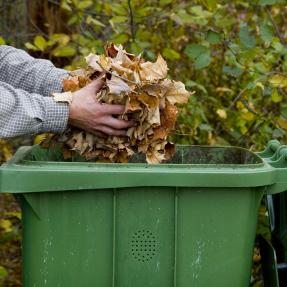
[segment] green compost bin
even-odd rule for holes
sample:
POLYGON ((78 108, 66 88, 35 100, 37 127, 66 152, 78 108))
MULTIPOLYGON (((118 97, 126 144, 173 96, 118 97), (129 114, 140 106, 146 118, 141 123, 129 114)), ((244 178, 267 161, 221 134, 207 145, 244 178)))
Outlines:
POLYGON ((287 179, 286 168, 287 148, 278 147, 275 152, 271 152, 273 144, 271 141, 263 157, 242 148, 226 147, 178 146, 176 154, 171 161, 158 165, 148 165, 138 157, 128 164, 105 164, 89 162, 63 162, 56 150, 44 150, 38 146, 21 148, 11 161, 0 168, 0 191, 18 195, 21 201, 23 214, 23 277, 24 287, 167 287, 171 286, 184 287, 245 287, 249 286, 258 209, 263 195, 278 193, 287 189, 287 179))

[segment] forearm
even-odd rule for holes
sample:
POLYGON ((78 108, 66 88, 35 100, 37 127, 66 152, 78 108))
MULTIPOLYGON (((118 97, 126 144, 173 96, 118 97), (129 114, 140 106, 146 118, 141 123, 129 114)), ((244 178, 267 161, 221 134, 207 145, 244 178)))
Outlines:
POLYGON ((50 61, 42 59, 36 59, 28 55, 25 51, 13 48, 12 47, 3 45, 4 46, 0 46, 0 81, 5 82, 11 85, 15 88, 25 90, 30 93, 36 93, 45 96, 49 96, 50 93, 54 92, 61 91, 62 87, 62 80, 69 74, 64 70, 56 68, 50 61))
POLYGON ((69 110, 68 105, 63 103, 57 103, 50 97, 44 97, 41 95, 35 93, 31 94, 24 90, 16 89, 10 85, 2 82, 0 82, 0 138, 9 138, 23 135, 47 132, 59 133, 64 131, 67 125, 69 110))

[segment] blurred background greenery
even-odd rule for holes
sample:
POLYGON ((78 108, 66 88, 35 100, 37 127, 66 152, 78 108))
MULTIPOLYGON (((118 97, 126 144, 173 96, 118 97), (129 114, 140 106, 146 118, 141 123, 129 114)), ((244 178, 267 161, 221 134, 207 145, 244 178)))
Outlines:
MULTIPOLYGON (((287 127, 287 0, 222 1, 218 0, 88 0, 0 0, 0 44, 6 44, 25 49, 34 56, 52 60, 56 66, 72 70, 84 65, 83 58, 91 52, 102 53, 104 46, 108 41, 123 45, 131 53, 143 53, 146 59, 154 60, 159 52, 168 62, 170 78, 184 82, 187 88, 196 92, 187 105, 181 108, 177 126, 171 139, 177 143, 235 145, 258 150, 262 149, 270 138, 276 138, 285 143, 287 127)), ((16 235, 10 240, 20 240, 17 236, 19 213, 17 205, 6 196, 0 199, 1 223, 1 242, 5 234, 13 231, 16 235)), ((31 138, 8 141, 0 141, 0 160, 4 161, 10 158, 17 146, 34 142, 31 138)), ((14 272, 0 260, 0 279, 6 277, 5 286, 19 286, 19 270, 14 272), (7 280, 7 267, 10 276, 7 280)), ((0 257, 6 252, 0 248, 0 257)), ((253 280, 256 285, 260 281, 253 280)))

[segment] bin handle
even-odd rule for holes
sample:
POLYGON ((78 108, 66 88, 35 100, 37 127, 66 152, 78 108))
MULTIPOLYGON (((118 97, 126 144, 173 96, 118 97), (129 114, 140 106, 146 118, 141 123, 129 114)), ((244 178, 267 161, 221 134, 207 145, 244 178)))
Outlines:
POLYGON ((287 189, 287 145, 281 145, 279 141, 275 140, 271 140, 268 144, 266 149, 262 152, 257 153, 261 158, 273 168, 276 175, 275 183, 273 185, 267 186, 265 194, 274 194, 286 191, 287 189))

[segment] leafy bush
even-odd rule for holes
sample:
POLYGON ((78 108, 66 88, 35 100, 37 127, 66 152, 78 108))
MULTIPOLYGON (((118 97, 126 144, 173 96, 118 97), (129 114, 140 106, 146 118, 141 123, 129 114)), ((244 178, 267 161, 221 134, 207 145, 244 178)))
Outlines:
POLYGON ((168 62, 172 78, 185 82, 188 88, 197 90, 196 95, 190 100, 189 105, 182 108, 177 128, 173 136, 174 141, 184 143, 209 144, 234 144, 258 149, 263 147, 270 138, 286 139, 287 119, 287 91, 287 45, 286 41, 287 31, 285 23, 287 8, 285 0, 229 1, 201 0, 202 1, 142 0, 126 1, 62 0, 59 7, 64 13, 66 19, 62 19, 66 24, 65 33, 54 33, 45 38, 38 34, 31 43, 26 43, 27 48, 62 64, 71 63, 65 68, 74 69, 83 65, 85 56, 92 52, 103 53, 103 47, 108 40, 122 45, 134 54, 144 51, 144 56, 149 60, 155 59, 158 53, 162 54, 168 62))

